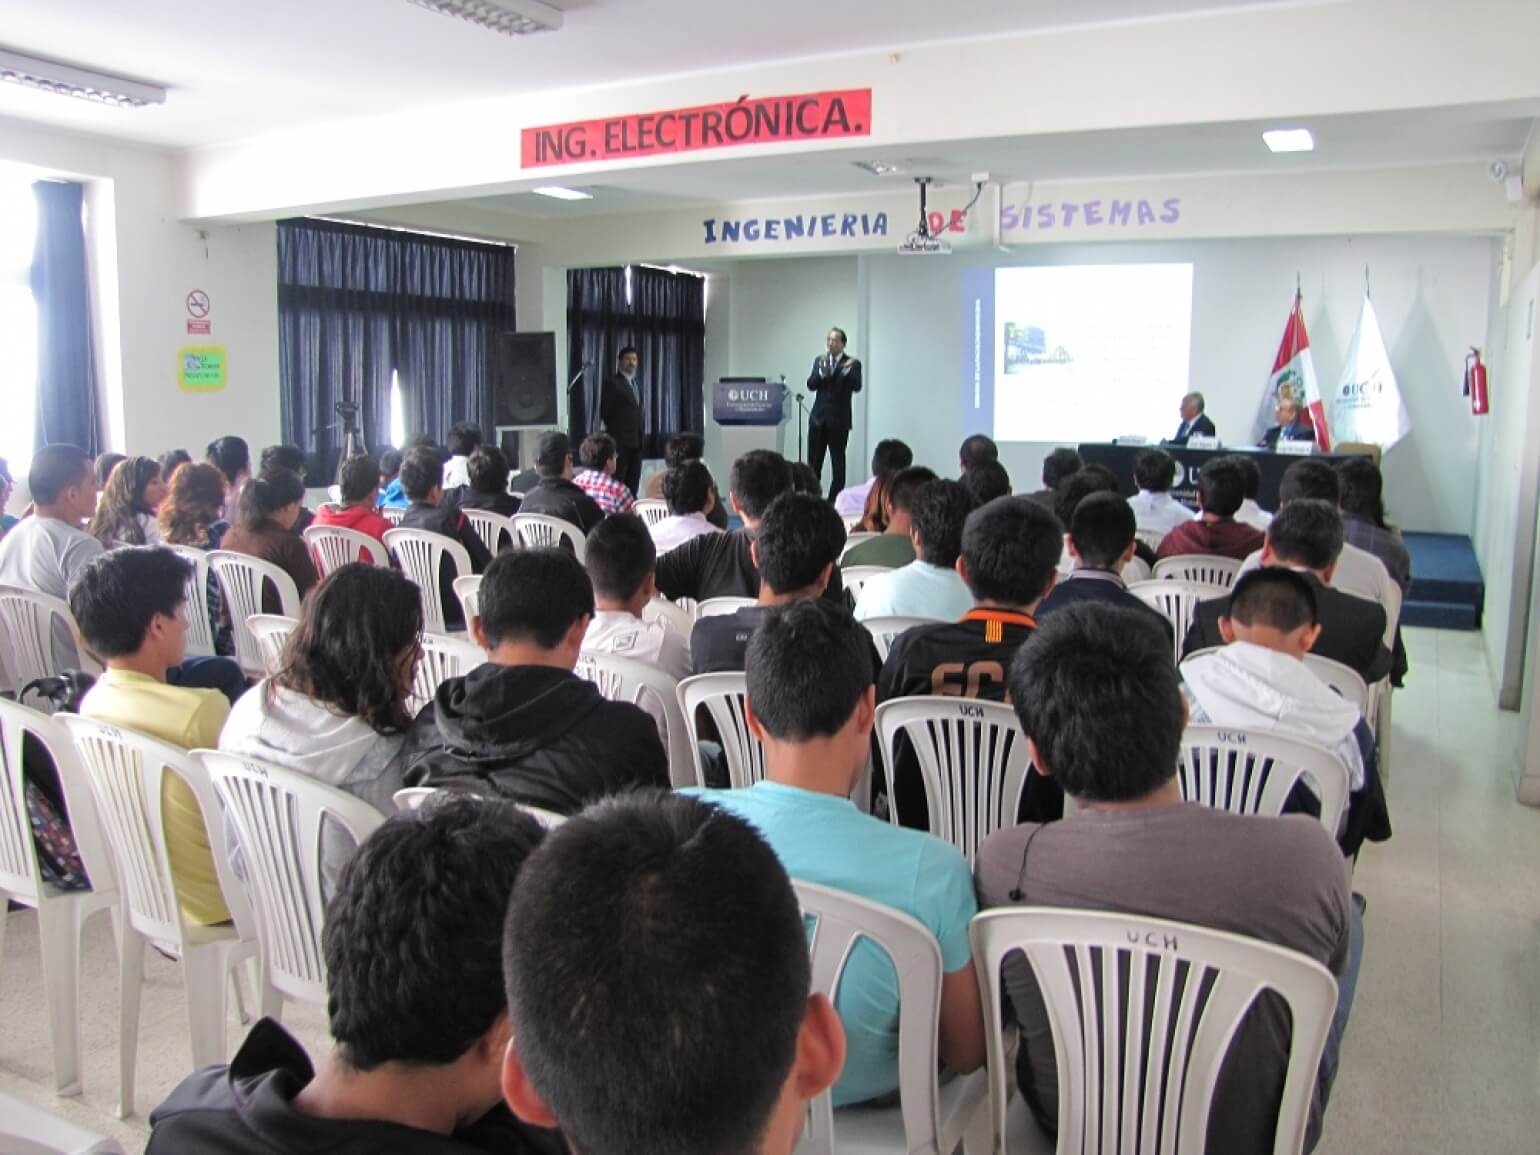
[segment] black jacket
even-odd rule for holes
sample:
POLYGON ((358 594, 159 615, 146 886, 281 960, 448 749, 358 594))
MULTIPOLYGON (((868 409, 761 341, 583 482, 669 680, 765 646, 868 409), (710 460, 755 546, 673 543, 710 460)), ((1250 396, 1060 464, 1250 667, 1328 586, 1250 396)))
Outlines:
MULTIPOLYGON (((751 555, 752 536, 748 530, 736 530, 721 534, 703 534, 669 551, 657 560, 656 581, 659 590, 665 597, 676 600, 687 597, 699 601, 719 597, 758 598, 760 577, 751 555)), ((838 565, 833 571, 823 596, 841 606, 847 605, 838 565)))
POLYGON ((616 371, 601 384, 600 417, 604 429, 615 441, 618 449, 640 449, 642 442, 644 427, 642 408, 623 375, 616 371))
POLYGON ((573 524, 585 535, 604 520, 604 512, 590 496, 570 480, 563 478, 542 478, 523 498, 520 510, 522 514, 539 514, 559 518, 573 524))
MULTIPOLYGON (((1378 603, 1350 595, 1325 585, 1313 574, 1303 573, 1314 589, 1321 632, 1312 652, 1353 668, 1368 685, 1386 676, 1391 670, 1391 656, 1382 643, 1386 628, 1385 611, 1378 603)), ((1198 602, 1183 645, 1183 657, 1196 650, 1225 644, 1218 625, 1220 617, 1228 613, 1230 599, 1226 597, 1198 602)))
POLYGON ((590 802, 635 786, 670 787, 669 763, 653 719, 633 704, 607 701, 591 683, 567 671, 544 667, 503 667, 488 662, 463 677, 449 678, 418 716, 408 736, 404 758, 406 784, 418 786, 458 786, 490 792, 564 815, 574 814, 590 802))
POLYGON ((859 361, 844 354, 837 365, 831 370, 826 356, 815 359, 806 387, 816 395, 809 419, 810 424, 837 430, 850 430, 852 423, 852 396, 862 389, 862 366, 859 361))
POLYGON ((470 1152, 495 1152, 501 1155, 555 1155, 566 1150, 558 1133, 526 1127, 501 1104, 469 1127, 446 1136, 390 1122, 322 1119, 295 1110, 293 1100, 315 1075, 305 1050, 275 1020, 263 1018, 255 1024, 229 1066, 208 1066, 187 1077, 151 1115, 152 1132, 145 1155, 270 1155, 324 1151, 331 1155, 466 1155, 470 1152))
POLYGON ((465 487, 458 504, 459 509, 488 511, 510 518, 521 511, 521 498, 505 493, 490 494, 465 487))
POLYGON ((1146 613, 1161 625, 1169 643, 1174 642, 1171 621, 1128 590, 1123 582, 1110 576, 1095 576, 1091 573, 1083 573, 1078 577, 1069 577, 1059 581, 1045 598, 1039 602, 1034 615, 1040 621, 1067 606, 1091 602, 1134 609, 1146 613))
POLYGON ((1212 421, 1204 414, 1200 414, 1194 421, 1189 424, 1185 422, 1178 428, 1177 433, 1170 439, 1170 444, 1177 445, 1186 445, 1190 436, 1216 437, 1216 429, 1212 421))

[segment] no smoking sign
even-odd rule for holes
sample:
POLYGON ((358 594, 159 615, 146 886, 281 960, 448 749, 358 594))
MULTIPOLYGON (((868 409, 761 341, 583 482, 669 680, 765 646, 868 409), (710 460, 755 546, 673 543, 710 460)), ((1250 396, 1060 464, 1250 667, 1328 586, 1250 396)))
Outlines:
POLYGON ((210 299, 207 293, 199 288, 188 292, 185 303, 188 316, 186 327, 188 334, 207 335, 211 334, 211 323, 209 319, 210 307, 210 299))

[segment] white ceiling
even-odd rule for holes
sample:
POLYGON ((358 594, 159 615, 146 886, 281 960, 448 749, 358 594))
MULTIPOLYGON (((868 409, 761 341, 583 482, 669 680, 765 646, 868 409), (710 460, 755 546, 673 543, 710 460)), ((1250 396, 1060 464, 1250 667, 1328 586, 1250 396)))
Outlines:
POLYGON ((1234 173, 1277 173, 1505 159, 1511 163, 1521 152, 1532 122, 1540 115, 1540 101, 1535 103, 1313 118, 1302 122, 1316 134, 1316 151, 1306 154, 1271 154, 1261 140, 1261 130, 1273 123, 1237 122, 945 143, 899 150, 862 148, 628 170, 594 182, 572 182, 594 193, 593 201, 562 202, 525 193, 476 198, 462 203, 519 216, 554 219, 726 203, 748 199, 845 195, 913 187, 912 177, 926 175, 955 186, 968 184, 973 173, 986 171, 1003 183, 1038 180, 1106 179, 1234 173), (881 178, 855 167, 856 160, 898 163, 903 173, 881 178))
MULTIPOLYGON (((970 0, 963 4, 905 0, 547 0, 568 13, 563 30, 519 38, 504 37, 398 0, 0 0, 0 47, 165 85, 172 90, 164 107, 124 111, 0 83, 0 113, 115 137, 170 146, 193 146, 234 140, 332 120, 539 91, 607 84, 936 41, 1102 23, 1165 18, 1209 10, 1274 5, 1279 0, 970 0)), ((1292 0, 1296 3, 1351 2, 1347 0, 1292 0)))

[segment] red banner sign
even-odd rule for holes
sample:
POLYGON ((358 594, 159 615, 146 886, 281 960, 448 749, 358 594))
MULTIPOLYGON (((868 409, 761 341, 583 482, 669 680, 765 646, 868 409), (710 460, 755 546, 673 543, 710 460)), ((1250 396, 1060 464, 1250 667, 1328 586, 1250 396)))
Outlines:
POLYGON ((734 102, 529 128, 522 132, 522 167, 531 168, 573 163, 615 160, 744 145, 870 136, 871 126, 871 89, 860 89, 751 99, 746 96, 734 102))

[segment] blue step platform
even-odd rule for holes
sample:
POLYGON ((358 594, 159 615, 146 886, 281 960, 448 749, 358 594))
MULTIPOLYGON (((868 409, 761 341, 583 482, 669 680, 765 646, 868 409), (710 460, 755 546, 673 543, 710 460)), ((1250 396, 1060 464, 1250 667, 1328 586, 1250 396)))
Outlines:
POLYGON ((1470 538, 1464 535, 1406 532, 1403 537, 1411 556, 1413 580, 1400 617, 1402 625, 1457 630, 1474 630, 1480 628, 1484 596, 1484 582, 1470 538))

